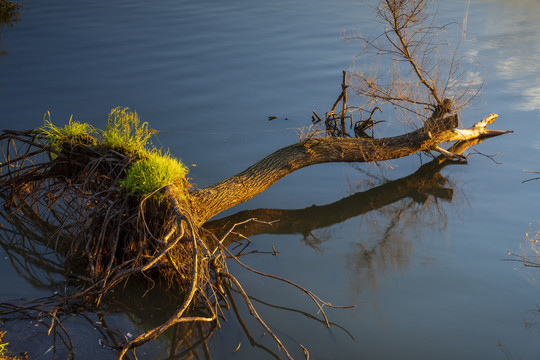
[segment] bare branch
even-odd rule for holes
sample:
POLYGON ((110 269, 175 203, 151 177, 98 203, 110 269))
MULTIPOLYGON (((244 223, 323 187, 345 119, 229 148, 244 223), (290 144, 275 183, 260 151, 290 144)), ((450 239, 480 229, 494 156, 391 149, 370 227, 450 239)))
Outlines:
POLYGON ((379 32, 369 36, 358 35, 345 37, 349 40, 359 40, 363 48, 360 56, 357 58, 352 86, 363 102, 381 107, 387 104, 405 111, 395 115, 401 115, 400 121, 409 122, 415 119, 423 121, 431 117, 431 112, 437 106, 441 106, 447 98, 452 100, 453 106, 452 111, 456 112, 470 105, 471 101, 478 95, 483 82, 475 80, 475 74, 462 65, 457 49, 452 48, 446 39, 446 34, 451 24, 437 25, 434 16, 428 17, 427 13, 431 0, 380 0, 375 10, 383 28, 379 32), (359 59, 368 66, 358 68, 359 59))

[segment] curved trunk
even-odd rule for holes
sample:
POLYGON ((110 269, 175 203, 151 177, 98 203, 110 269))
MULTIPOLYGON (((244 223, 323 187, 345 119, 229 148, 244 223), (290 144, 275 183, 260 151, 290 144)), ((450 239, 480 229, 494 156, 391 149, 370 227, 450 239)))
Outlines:
POLYGON ((191 193, 192 208, 196 219, 202 224, 219 213, 229 208, 246 201, 260 193, 285 176, 301 168, 316 164, 331 162, 365 162, 382 161, 403 157, 421 151, 433 150, 444 151, 436 145, 440 142, 471 139, 483 136, 497 135, 505 132, 486 129, 486 125, 494 121, 497 115, 491 115, 483 121, 469 129, 453 130, 457 125, 457 116, 453 115, 439 120, 428 130, 423 128, 398 136, 378 139, 368 138, 337 138, 333 137, 312 139, 297 143, 278 150, 236 175, 208 187, 196 190, 191 193))

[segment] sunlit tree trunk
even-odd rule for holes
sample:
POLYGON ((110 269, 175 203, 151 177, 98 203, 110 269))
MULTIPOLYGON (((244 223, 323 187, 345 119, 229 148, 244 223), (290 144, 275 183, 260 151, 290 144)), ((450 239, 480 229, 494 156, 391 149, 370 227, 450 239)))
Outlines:
POLYGON ((378 139, 368 138, 338 138, 332 137, 311 139, 294 144, 278 150, 236 175, 203 189, 196 190, 191 193, 191 204, 195 217, 199 223, 203 223, 224 210, 246 201, 260 193, 285 176, 301 168, 312 165, 331 162, 373 162, 399 158, 421 151, 436 150, 450 157, 454 156, 459 159, 465 159, 446 151, 439 147, 439 143, 447 141, 467 140, 485 136, 498 135, 505 132, 485 129, 487 125, 495 120, 498 115, 491 115, 481 122, 468 129, 455 129, 458 123, 457 116, 453 115, 436 121, 429 129, 437 132, 428 131, 425 127, 399 136, 378 139))

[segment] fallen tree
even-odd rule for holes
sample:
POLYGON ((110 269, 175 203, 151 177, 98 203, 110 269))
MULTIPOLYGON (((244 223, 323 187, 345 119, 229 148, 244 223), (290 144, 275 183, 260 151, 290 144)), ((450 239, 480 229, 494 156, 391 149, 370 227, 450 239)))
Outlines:
MULTIPOLYGON (((492 115, 468 129, 456 129, 457 115, 437 119, 428 130, 424 127, 403 135, 389 138, 312 138, 278 150, 241 173, 207 188, 190 190, 183 176, 165 178, 166 184, 150 187, 143 196, 133 189, 130 170, 149 167, 151 172, 160 173, 160 169, 152 168, 152 157, 161 155, 155 150, 136 150, 126 145, 133 140, 140 145, 153 132, 144 124, 140 124, 136 115, 124 109, 115 109, 111 114, 108 129, 93 137, 86 125, 72 122, 63 129, 48 123, 46 127, 27 132, 5 131, 0 138, 6 158, 1 167, 0 192, 5 196, 4 207, 10 214, 9 221, 18 226, 26 222, 29 229, 43 231, 42 244, 53 249, 63 258, 66 274, 84 290, 64 297, 61 302, 78 303, 77 307, 99 306, 102 297, 117 285, 139 274, 149 277, 159 276, 183 290, 184 302, 166 322, 125 344, 120 355, 153 339, 174 324, 187 321, 217 322, 217 304, 227 298, 223 290, 224 282, 238 290, 254 315, 258 317, 248 297, 235 277, 228 272, 225 258, 235 256, 226 248, 226 240, 231 231, 219 238, 201 226, 211 217, 258 194, 289 173, 306 166, 328 162, 355 162, 378 161, 402 157, 421 151, 435 150, 456 161, 463 162, 466 157, 440 148, 440 141, 455 141, 466 142, 483 137, 500 135, 507 132, 487 129, 497 116, 492 115), (119 135, 120 141, 111 143, 109 138, 119 135)), ((323 301, 307 290, 285 279, 279 279, 297 287, 311 297, 326 319, 322 307, 332 305, 323 301)), ((279 340, 259 317, 260 322, 290 357, 279 340)), ((165 155, 167 169, 174 168, 165 155)), ((56 317, 60 308, 52 307, 56 317)), ((145 180, 148 174, 137 175, 145 180)), ((181 174, 183 166, 177 166, 181 174)))
MULTIPOLYGON (((111 111, 106 129, 100 130, 71 120, 65 127, 57 127, 48 120, 43 127, 27 131, 4 131, 0 137, 4 158, 0 168, 0 193, 3 199, 4 227, 25 228, 36 234, 31 239, 59 257, 62 269, 55 269, 68 277, 70 286, 62 297, 44 301, 41 308, 33 303, 31 308, 51 317, 51 329, 62 329, 60 317, 76 312, 96 310, 110 291, 132 279, 150 283, 159 281, 177 289, 182 300, 166 321, 132 339, 126 338, 114 347, 120 357, 129 356, 129 352, 155 338, 174 325, 187 322, 218 323, 220 308, 229 305, 233 289, 288 358, 292 358, 279 339, 258 315, 250 299, 235 276, 228 271, 227 259, 232 259, 248 270, 275 279, 272 275, 262 273, 243 264, 226 246, 232 231, 245 222, 262 222, 252 218, 234 223, 220 236, 203 225, 218 214, 257 195, 285 176, 303 167, 331 162, 377 162, 404 157, 419 152, 437 151, 453 161, 465 162, 467 158, 451 148, 447 150, 441 144, 448 142, 466 143, 481 138, 507 133, 486 128, 498 117, 494 113, 467 129, 460 129, 457 113, 462 105, 444 96, 454 73, 454 60, 445 85, 438 82, 440 72, 437 66, 426 67, 428 57, 417 52, 426 38, 421 31, 434 31, 433 27, 422 27, 424 0, 398 1, 382 0, 378 14, 390 25, 384 34, 391 44, 391 53, 400 57, 398 64, 408 64, 417 80, 416 85, 409 83, 406 92, 396 93, 398 81, 386 89, 370 78, 358 74, 356 91, 376 102, 367 120, 353 121, 347 101, 347 77, 345 73, 340 96, 324 119, 327 137, 315 131, 297 143, 278 150, 236 175, 203 189, 195 189, 186 177, 186 167, 170 155, 152 147, 149 141, 154 131, 140 121, 136 113, 118 107, 111 111), (416 114, 422 123, 414 130, 398 136, 378 138, 374 137, 374 127, 378 122, 371 118, 382 101, 416 114), (354 136, 347 134, 345 122, 351 120, 354 136), (420 95, 410 94, 411 88, 424 90, 420 95), (429 70, 436 70, 436 76, 430 76, 429 70), (365 134, 371 128, 372 136, 365 134)), ((320 299, 310 291, 286 279, 277 278, 308 295, 319 311, 325 324, 330 326, 323 309, 334 305, 320 299)), ((315 113, 314 123, 322 125, 323 119, 315 113)), ((19 248, 33 247, 33 244, 18 244, 19 248)), ((12 239, 14 243, 22 241, 16 234, 12 239)), ((279 219, 265 219, 264 225, 279 219)), ((21 306, 16 309, 27 311, 28 307, 21 306)), ((368 46, 374 46, 375 42, 367 40, 368 46)))
POLYGON ((473 140, 478 138, 503 134, 508 131, 492 130, 486 127, 498 117, 494 113, 467 129, 456 129, 458 123, 456 115, 440 118, 432 122, 434 126, 428 130, 423 127, 414 131, 398 136, 378 139, 370 138, 331 137, 311 139, 283 148, 266 157, 239 174, 224 180, 206 188, 193 191, 190 195, 193 211, 198 222, 203 223, 219 213, 231 207, 246 201, 260 193, 285 176, 301 168, 312 165, 331 162, 377 162, 404 157, 418 152, 434 150, 459 161, 465 161, 465 157, 443 149, 440 144, 444 142, 473 140))
MULTIPOLYGON (((421 208, 425 208, 424 203, 431 196, 444 201, 452 201, 454 189, 445 186, 446 182, 440 173, 441 169, 450 164, 460 163, 442 156, 424 165, 413 174, 405 177, 356 194, 332 204, 298 210, 263 209, 246 211, 221 219, 205 223, 204 228, 224 241, 226 246, 260 233, 303 233, 307 238, 314 229, 327 227, 378 208, 382 208, 409 198, 419 203, 421 208), (263 221, 251 221, 255 218, 263 221)), ((65 255, 71 239, 59 238, 58 226, 45 221, 27 207, 18 211, 1 211, 3 230, 0 234, 0 243, 21 275, 37 286, 54 291, 65 286, 61 276, 57 284, 45 282, 51 281, 64 273, 64 264, 47 255, 37 244, 42 244, 57 252, 65 255), (41 280, 37 275, 44 271, 47 275, 41 280), (24 261, 16 261, 23 253, 24 261), (55 235, 58 241, 51 243, 55 235), (11 230, 6 226, 11 223, 11 230)), ((124 289, 116 289, 114 297, 102 300, 100 306, 104 312, 129 311, 141 329, 150 329, 161 325, 165 308, 171 313, 176 312, 172 304, 182 302, 182 292, 178 287, 156 282, 150 291, 141 281, 132 281, 126 284, 129 295, 133 292, 140 294, 140 301, 134 302, 132 294, 123 298, 124 289), (156 319, 154 315, 158 310, 161 315, 156 319)), ((71 315, 65 308, 54 305, 64 300, 63 304, 77 303, 77 297, 67 301, 61 293, 60 298, 36 301, 18 306, 14 304, 0 304, 0 313, 4 319, 17 319, 23 315, 32 320, 41 320, 49 318, 50 322, 39 321, 38 324, 45 325, 51 334, 62 333, 61 318, 71 315)), ((185 350, 187 358, 200 338, 203 342, 216 328, 216 323, 200 320, 199 322, 180 322, 174 325, 174 335, 178 330, 187 334, 170 338, 172 348, 179 350, 178 359, 185 350)), ((106 346, 114 350, 122 349, 125 344, 126 335, 119 329, 109 328, 103 314, 99 314, 99 325, 86 318, 92 326, 99 328, 106 346)), ((476 144, 484 138, 476 140, 458 141, 450 150, 458 155, 467 148, 476 144)), ((249 333, 245 327, 249 339, 256 346, 261 346, 249 333)), ((372 254, 374 249, 366 249, 367 253, 372 254)), ((81 306, 75 306, 73 310, 81 310, 81 306)), ((4 199, 4 204, 10 204, 9 199, 4 199)), ((231 303, 232 308, 236 309, 238 305, 231 303)), ((229 295, 229 302, 234 299, 229 295)))
MULTIPOLYGON (((448 185, 449 181, 440 172, 449 165, 462 164, 442 155, 423 165, 412 174, 395 180, 384 182, 380 185, 351 195, 333 203, 321 206, 313 205, 303 209, 254 209, 241 211, 229 216, 209 221, 204 224, 204 228, 221 237, 235 224, 243 223, 234 230, 240 235, 228 237, 229 241, 238 241, 245 237, 249 237, 261 234, 301 234, 306 242, 311 246, 317 246, 309 243, 311 234, 318 229, 322 229, 371 212, 408 199, 417 204, 419 208, 429 207, 426 203, 430 197, 436 201, 451 202, 454 198, 454 189, 448 185), (246 222, 253 218, 261 220, 266 223, 246 222), (268 227, 268 222, 274 222, 268 227)), ((455 154, 461 154, 467 149, 484 141, 488 137, 482 137, 474 140, 458 141, 449 150, 455 154)))

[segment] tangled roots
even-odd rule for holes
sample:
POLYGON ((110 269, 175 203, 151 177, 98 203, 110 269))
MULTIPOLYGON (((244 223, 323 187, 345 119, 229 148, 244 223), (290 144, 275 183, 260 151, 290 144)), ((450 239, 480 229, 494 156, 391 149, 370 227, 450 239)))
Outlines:
POLYGON ((116 286, 135 278, 150 289, 157 280, 179 292, 181 303, 166 321, 131 340, 127 339, 114 347, 122 358, 130 351, 154 339, 173 325, 188 322, 211 325, 210 332, 218 326, 218 313, 223 306, 237 309, 231 292, 234 288, 249 310, 288 358, 293 359, 279 339, 257 313, 249 297, 237 279, 228 272, 226 258, 233 259, 242 267, 258 275, 279 280, 303 291, 316 305, 326 326, 331 326, 322 308, 335 306, 323 301, 310 291, 289 280, 260 272, 245 265, 226 246, 225 241, 238 224, 259 220, 251 219, 236 224, 221 238, 200 227, 193 216, 184 178, 165 185, 142 197, 137 197, 122 185, 128 169, 145 154, 103 144, 85 133, 63 138, 60 142, 44 143, 43 134, 35 131, 4 131, 0 136, 4 160, 0 166, 0 195, 5 203, 0 214, 6 225, 0 231, 13 233, 10 245, 22 252, 31 249, 36 259, 48 258, 51 249, 63 263, 62 269, 55 270, 66 275, 73 291, 63 297, 42 302, 49 307, 45 309, 34 303, 30 306, 22 307, 3 304, 1 313, 12 312, 47 314, 52 320, 49 332, 59 327, 69 339, 68 331, 61 325, 60 316, 98 309, 103 298, 116 286), (37 253, 36 242, 46 251, 37 253), (19 235, 23 232, 33 234, 29 237, 19 235))
POLYGON ((191 310, 208 318, 215 318, 215 314, 208 304, 208 285, 212 283, 212 254, 209 244, 204 240, 191 215, 189 204, 184 195, 184 184, 170 184, 159 190, 162 194, 159 198, 151 194, 141 198, 132 197, 119 184, 129 166, 138 159, 136 155, 96 144, 94 139, 82 137, 65 143, 54 153, 40 141, 40 136, 34 132, 12 132, 3 132, 0 138, 3 148, 4 160, 0 167, 0 193, 4 199, 4 217, 14 226, 24 226, 43 232, 42 245, 55 251, 64 261, 65 274, 83 290, 71 296, 81 305, 96 307, 108 290, 132 277, 139 277, 152 282, 156 279, 164 280, 182 290, 185 300, 174 316, 161 326, 144 334, 125 346, 127 350, 154 338, 191 310))

